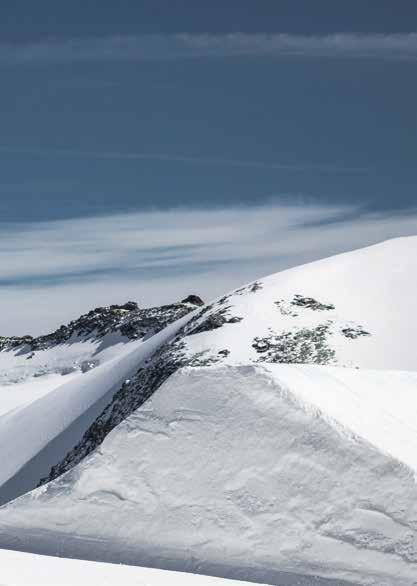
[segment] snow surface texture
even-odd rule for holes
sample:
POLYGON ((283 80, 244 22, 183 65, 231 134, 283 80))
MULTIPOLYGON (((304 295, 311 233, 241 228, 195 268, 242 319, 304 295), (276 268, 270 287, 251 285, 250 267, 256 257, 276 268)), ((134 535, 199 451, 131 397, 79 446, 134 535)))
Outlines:
POLYGON ((408 441, 415 442, 416 395, 417 374, 396 372, 385 373, 313 366, 268 365, 260 366, 185 368, 168 379, 145 405, 116 428, 96 451, 67 474, 0 509, 0 546, 17 549, 224 576, 280 584, 294 584, 304 575, 306 584, 314 584, 313 577, 357 584, 381 586, 409 586, 417 583, 417 489, 411 464, 408 441), (408 410, 392 401, 390 391, 409 404, 408 410), (368 427, 360 415, 366 410, 372 419, 368 427), (405 449, 403 462, 400 457, 400 438, 405 449), (381 400, 375 393, 381 388, 381 400))

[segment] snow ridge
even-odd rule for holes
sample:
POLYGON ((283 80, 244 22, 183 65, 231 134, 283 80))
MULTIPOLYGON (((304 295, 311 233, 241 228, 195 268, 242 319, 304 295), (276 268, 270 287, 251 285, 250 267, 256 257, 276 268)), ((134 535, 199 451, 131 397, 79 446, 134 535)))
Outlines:
MULTIPOLYGON (((185 367, 167 379, 148 401, 110 433, 100 447, 67 474, 0 509, 0 544, 41 553, 150 566, 279 584, 334 584, 347 583, 378 586, 413 586, 417 565, 417 489, 411 469, 344 425, 351 400, 350 369, 333 368, 329 376, 328 367, 276 364, 260 366, 185 367), (299 379, 310 380, 324 393, 338 392, 339 420, 327 416, 316 390, 300 389, 299 379), (334 387, 334 375, 340 376, 340 388, 334 387)), ((379 373, 356 371, 356 383, 361 382, 360 396, 368 400, 379 373)), ((399 386, 406 374, 386 373, 385 387, 399 386)), ((415 388, 417 375, 409 385, 409 394, 415 388)))
MULTIPOLYGON (((354 584, 364 586, 416 586, 417 564, 417 426, 417 357, 412 340, 417 326, 417 237, 388 242, 279 273, 247 285, 203 307, 185 300, 189 313, 156 334, 128 341, 117 329, 82 344, 100 345, 99 363, 56 390, 25 406, 19 406, 0 417, 0 433, 15 418, 12 436, 23 411, 37 434, 46 413, 58 414, 65 396, 73 415, 43 443, 33 446, 38 481, 52 481, 0 508, 0 546, 104 561, 121 562, 279 584, 354 584), (66 429, 72 439, 40 466, 36 459, 66 429), (81 417, 83 425, 71 429, 81 417)), ((44 352, 75 350, 77 342, 72 339, 44 352)), ((19 469, 27 477, 30 466, 26 453, 19 469)), ((0 438, 1 461, 14 460, 4 447, 0 438)))
MULTIPOLYGON (((193 317, 177 334, 172 340, 157 349, 155 353, 147 359, 135 375, 125 382, 104 410, 85 433, 82 439, 66 456, 63 461, 54 466, 48 475, 41 480, 40 485, 50 481, 69 470, 99 446, 109 432, 143 404, 174 372, 185 366, 192 367, 239 363, 239 356, 230 356, 231 352, 230 348, 220 348, 213 351, 211 334, 225 327, 236 328, 245 318, 235 313, 233 299, 251 296, 262 290, 262 283, 258 281, 198 310, 193 317), (194 346, 194 339, 203 335, 206 343, 204 348, 194 346)), ((283 300, 273 302, 279 311, 272 307, 273 312, 286 318, 291 317, 291 329, 276 333, 269 329, 267 335, 263 338, 255 336, 248 339, 247 343, 252 351, 251 362, 332 364, 336 363, 336 352, 330 345, 328 338, 338 335, 350 340, 371 335, 359 326, 353 323, 338 325, 338 319, 332 315, 332 319, 320 317, 316 314, 333 314, 334 306, 300 295, 295 295, 293 299, 288 303, 283 300), (301 323, 306 323, 306 316, 309 312, 314 317, 312 325, 297 326, 301 314, 301 323)), ((233 349, 236 353, 235 343, 233 349)))

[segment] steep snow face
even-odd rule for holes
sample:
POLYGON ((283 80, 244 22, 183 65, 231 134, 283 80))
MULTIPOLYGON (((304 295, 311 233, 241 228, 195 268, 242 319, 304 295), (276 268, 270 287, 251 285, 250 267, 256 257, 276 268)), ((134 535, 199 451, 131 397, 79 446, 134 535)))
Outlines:
POLYGON ((195 296, 192 303, 188 301, 158 308, 140 309, 133 303, 94 310, 49 335, 34 339, 22 338, 2 338, 0 356, 0 459, 2 463, 0 474, 0 502, 4 502, 36 486, 44 475, 48 474, 52 466, 60 462, 70 449, 74 447, 129 376, 135 373, 143 361, 172 336, 187 319, 187 314, 195 308, 195 296), (179 325, 171 329, 165 325, 177 319, 179 325))
POLYGON ((100 448, 69 473, 0 509, 0 546, 45 553, 236 577, 278 584, 331 584, 349 583, 378 586, 413 586, 417 576, 417 486, 415 482, 416 404, 417 375, 413 373, 367 371, 300 365, 272 365, 227 367, 184 368, 169 378, 155 394, 107 437, 100 448))
POLYGON ((0 562, 2 586, 74 586, 74 584, 82 584, 90 586, 114 586, 118 585, 127 586, 250 586, 245 582, 235 581, 212 577, 195 575, 154 569, 93 562, 36 555, 26 553, 0 550, 0 562))

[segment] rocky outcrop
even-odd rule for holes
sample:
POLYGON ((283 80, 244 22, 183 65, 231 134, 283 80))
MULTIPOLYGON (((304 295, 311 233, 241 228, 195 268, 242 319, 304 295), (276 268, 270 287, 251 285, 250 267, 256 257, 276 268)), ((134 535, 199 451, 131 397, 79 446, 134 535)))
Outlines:
POLYGON ((91 338, 99 339, 110 333, 120 333, 123 337, 132 340, 150 336, 160 331, 170 323, 182 317, 194 309, 205 304, 198 295, 190 295, 181 302, 150 308, 140 308, 136 302, 129 301, 121 305, 114 304, 106 307, 98 307, 92 310, 66 325, 62 325, 52 333, 37 337, 28 336, 18 337, 0 337, 0 351, 14 350, 20 348, 29 353, 46 349, 59 344, 68 343, 73 337, 86 339, 91 338))

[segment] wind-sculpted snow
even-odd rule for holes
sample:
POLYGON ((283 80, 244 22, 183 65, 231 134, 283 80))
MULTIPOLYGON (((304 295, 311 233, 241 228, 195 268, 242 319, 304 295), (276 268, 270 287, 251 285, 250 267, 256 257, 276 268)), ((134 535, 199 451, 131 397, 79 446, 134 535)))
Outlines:
POLYGON ((52 466, 60 462, 79 441, 84 433, 100 414, 130 374, 134 374, 140 366, 142 358, 151 354, 171 335, 167 325, 182 318, 202 304, 200 297, 193 295, 179 303, 151 308, 141 309, 134 302, 95 309, 50 334, 36 338, 0 338, 0 458, 2 463, 0 473, 0 503, 38 485, 41 477, 48 474, 52 466), (166 330, 166 334, 157 335, 162 330, 166 330))
POLYGON ((79 462, 100 444, 108 433, 147 399, 177 369, 184 366, 197 366, 270 363, 337 365, 352 367, 368 367, 417 368, 417 356, 407 340, 410 327, 417 327, 417 286, 415 299, 407 296, 401 310, 388 320, 386 316, 392 313, 390 299, 386 295, 387 291, 399 298, 414 285, 410 281, 410 272, 416 263, 415 257, 407 256, 402 267, 392 264, 392 273, 388 271, 394 253, 398 252, 398 247, 414 245, 417 239, 405 239, 338 256, 273 275, 241 288, 200 309, 175 338, 158 350, 116 394, 103 412, 86 432, 80 442, 49 473, 41 482, 52 480, 79 462))
POLYGON ((38 552, 219 575, 286 585, 284 577, 311 576, 301 584, 314 584, 313 576, 356 584, 379 586, 410 586, 416 583, 417 567, 417 486, 414 479, 416 464, 417 373, 365 371, 340 368, 270 364, 266 366, 183 368, 165 381, 152 397, 107 436, 100 448, 64 476, 0 509, 0 546, 38 552))
MULTIPOLYGON (((417 328, 417 238, 401 239, 305 265, 256 281, 201 308, 189 298, 180 306, 196 310, 155 335, 152 326, 134 342, 134 319, 122 334, 120 323, 97 340, 94 334, 86 334, 79 345, 100 344, 100 353, 84 349, 76 371, 66 375, 70 382, 51 393, 45 391, 29 410, 19 407, 0 418, 0 434, 18 439, 16 446, 33 445, 33 459, 22 466, 26 483, 53 481, 0 510, 1 546, 154 566, 283 584, 322 584, 325 579, 375 586, 411 586, 417 584, 417 528, 415 475, 417 470, 417 355, 412 340, 417 328), (54 432, 45 444, 39 443, 47 417, 54 432), (60 429, 67 395, 72 415, 60 429), (9 432, 7 424, 13 416, 20 423, 9 432), (55 451, 53 437, 59 438, 59 451, 55 451), (80 387, 77 376, 86 382, 80 387)), ((23 492, 18 473, 2 495, 5 500, 23 492)), ((77 341, 72 339, 43 352, 75 352, 77 341)), ((0 438, 7 469, 15 465, 11 447, 3 448, 0 438)), ((35 363, 42 351, 30 350, 27 363, 35 363)), ((0 357, 20 354, 22 348, 0 353, 0 357)), ((56 383, 49 376, 60 376, 45 374, 45 387, 56 383)))
POLYGON ((36 400, 8 412, 0 420, 0 460, 2 464, 0 471, 0 502, 5 502, 36 486, 42 477, 78 443, 85 432, 100 414, 128 377, 134 374, 142 363, 173 336, 190 317, 186 315, 147 340, 139 340, 125 345, 124 351, 119 351, 119 356, 110 360, 56 388, 36 400))

